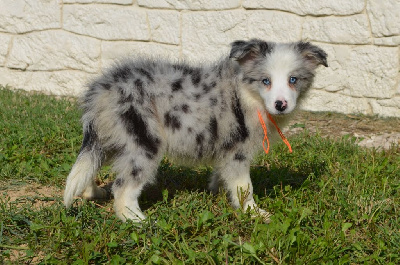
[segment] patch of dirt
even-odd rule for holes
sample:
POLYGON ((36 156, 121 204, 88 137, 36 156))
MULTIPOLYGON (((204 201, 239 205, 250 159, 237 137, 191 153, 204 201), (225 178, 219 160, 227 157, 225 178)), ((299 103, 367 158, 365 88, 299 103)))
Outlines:
MULTIPOLYGON (((0 195, 2 199, 4 199, 10 203, 21 205, 27 203, 32 203, 32 208, 38 209, 49 206, 55 203, 62 195, 62 190, 56 187, 50 186, 43 186, 39 184, 34 183, 30 184, 17 182, 0 182, 0 195)), ((30 249, 27 244, 23 244, 18 246, 14 246, 10 250, 10 256, 7 261, 11 264, 17 264, 17 261, 24 258, 26 255, 26 251, 30 249)), ((32 264, 38 264, 40 257, 44 257, 44 253, 41 252, 31 259, 29 263, 32 264)), ((2 264, 1 259, 0 260, 0 264, 2 264)))
POLYGON ((371 117, 355 115, 348 115, 332 113, 321 113, 299 112, 295 118, 289 124, 284 134, 291 135, 307 130, 314 134, 318 132, 322 137, 329 137, 335 139, 348 135, 357 139, 356 143, 361 146, 369 148, 384 149, 389 149, 392 145, 400 146, 400 118, 387 118, 371 117))
MULTIPOLYGON (((30 249, 28 245, 26 244, 21 244, 23 245, 16 246, 15 249, 11 249, 10 253, 10 257, 6 261, 11 262, 6 264, 22 264, 21 261, 22 259, 26 258, 26 251, 30 249)), ((26 259, 26 262, 23 264, 39 264, 40 260, 44 257, 45 257, 45 253, 41 251, 38 252, 40 253, 35 254, 35 256, 30 259, 28 263, 26 259)))
POLYGON ((62 190, 56 187, 48 186, 42 186, 39 184, 14 184, 16 185, 8 184, 4 184, 4 182, 1 186, 7 185, 6 189, 0 191, 4 198, 8 198, 8 201, 14 203, 25 203, 29 201, 32 203, 34 208, 39 208, 53 204, 56 200, 62 196, 62 190))

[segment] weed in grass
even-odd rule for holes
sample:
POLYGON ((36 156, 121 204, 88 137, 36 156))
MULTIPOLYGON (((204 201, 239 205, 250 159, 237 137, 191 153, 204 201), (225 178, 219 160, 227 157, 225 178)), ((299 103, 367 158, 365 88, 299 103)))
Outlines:
MULTIPOLYGON (((37 196, 33 199, 12 201, 6 194, 7 187, 20 181, 26 183, 36 182, 61 186, 77 154, 82 136, 79 121, 79 113, 73 101, 0 89, 0 102, 2 109, 0 116, 0 180, 2 184, 0 199, 0 264, 205 264, 400 264, 400 232, 399 212, 400 198, 400 150, 396 147, 384 152, 357 147, 352 140, 344 138, 336 141, 306 132, 289 138, 294 151, 291 155, 283 144, 278 144, 268 156, 262 155, 255 160, 251 172, 257 203, 274 214, 271 223, 265 224, 260 218, 252 219, 249 214, 231 208, 224 193, 213 196, 206 189, 210 168, 189 168, 177 167, 164 159, 157 174, 158 184, 148 187, 140 199, 149 219, 140 225, 129 222, 123 223, 115 218, 110 201, 99 204, 78 200, 70 210, 64 209, 60 197, 54 197, 51 204, 34 204, 49 199, 45 196, 37 196)), ((100 174, 102 181, 111 181, 113 176, 106 167, 100 174)))

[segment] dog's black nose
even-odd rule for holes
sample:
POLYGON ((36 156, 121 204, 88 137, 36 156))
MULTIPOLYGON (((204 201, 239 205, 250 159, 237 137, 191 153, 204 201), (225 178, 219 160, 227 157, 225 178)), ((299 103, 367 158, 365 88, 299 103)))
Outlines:
POLYGON ((283 112, 287 107, 287 102, 286 100, 280 101, 282 100, 277 100, 275 103, 275 109, 281 112, 283 112))

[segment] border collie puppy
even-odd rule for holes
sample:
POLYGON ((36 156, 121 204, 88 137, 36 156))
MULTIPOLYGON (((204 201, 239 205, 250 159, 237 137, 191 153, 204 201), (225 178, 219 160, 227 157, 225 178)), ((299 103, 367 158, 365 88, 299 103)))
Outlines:
POLYGON ((145 217, 140 209, 138 199, 144 186, 154 181, 158 165, 165 155, 177 163, 211 165, 214 170, 210 183, 210 190, 218 191, 218 185, 222 184, 228 192, 233 207, 252 210, 268 219, 269 213, 258 208, 253 198, 253 188, 250 177, 250 164, 255 155, 262 150, 264 133, 259 121, 258 112, 266 122, 269 137, 276 134, 271 122, 266 118, 268 114, 276 118, 278 125, 282 126, 312 84, 316 68, 320 65, 327 67, 327 54, 318 47, 306 42, 282 43, 267 42, 257 39, 247 41, 236 41, 231 44, 230 54, 213 64, 199 66, 148 58, 128 59, 117 64, 92 82, 82 100, 83 114, 83 143, 77 159, 67 179, 64 200, 65 207, 70 207, 75 195, 88 199, 101 199, 107 197, 107 192, 95 184, 95 178, 98 171, 105 162, 110 163, 117 175, 112 187, 115 214, 122 220, 142 221, 145 217))

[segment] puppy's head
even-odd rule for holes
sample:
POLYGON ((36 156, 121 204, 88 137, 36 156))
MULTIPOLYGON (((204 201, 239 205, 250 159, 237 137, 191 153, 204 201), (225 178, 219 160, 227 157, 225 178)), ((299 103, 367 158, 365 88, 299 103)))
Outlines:
POLYGON ((253 39, 249 41, 237 41, 233 43, 231 48, 230 57, 238 62, 242 75, 242 81, 247 89, 259 94, 263 100, 267 111, 272 114, 286 114, 292 112, 296 106, 297 98, 311 86, 315 73, 315 69, 320 65, 328 66, 327 61, 327 55, 322 49, 307 42, 283 43, 266 42, 258 39, 253 39))

